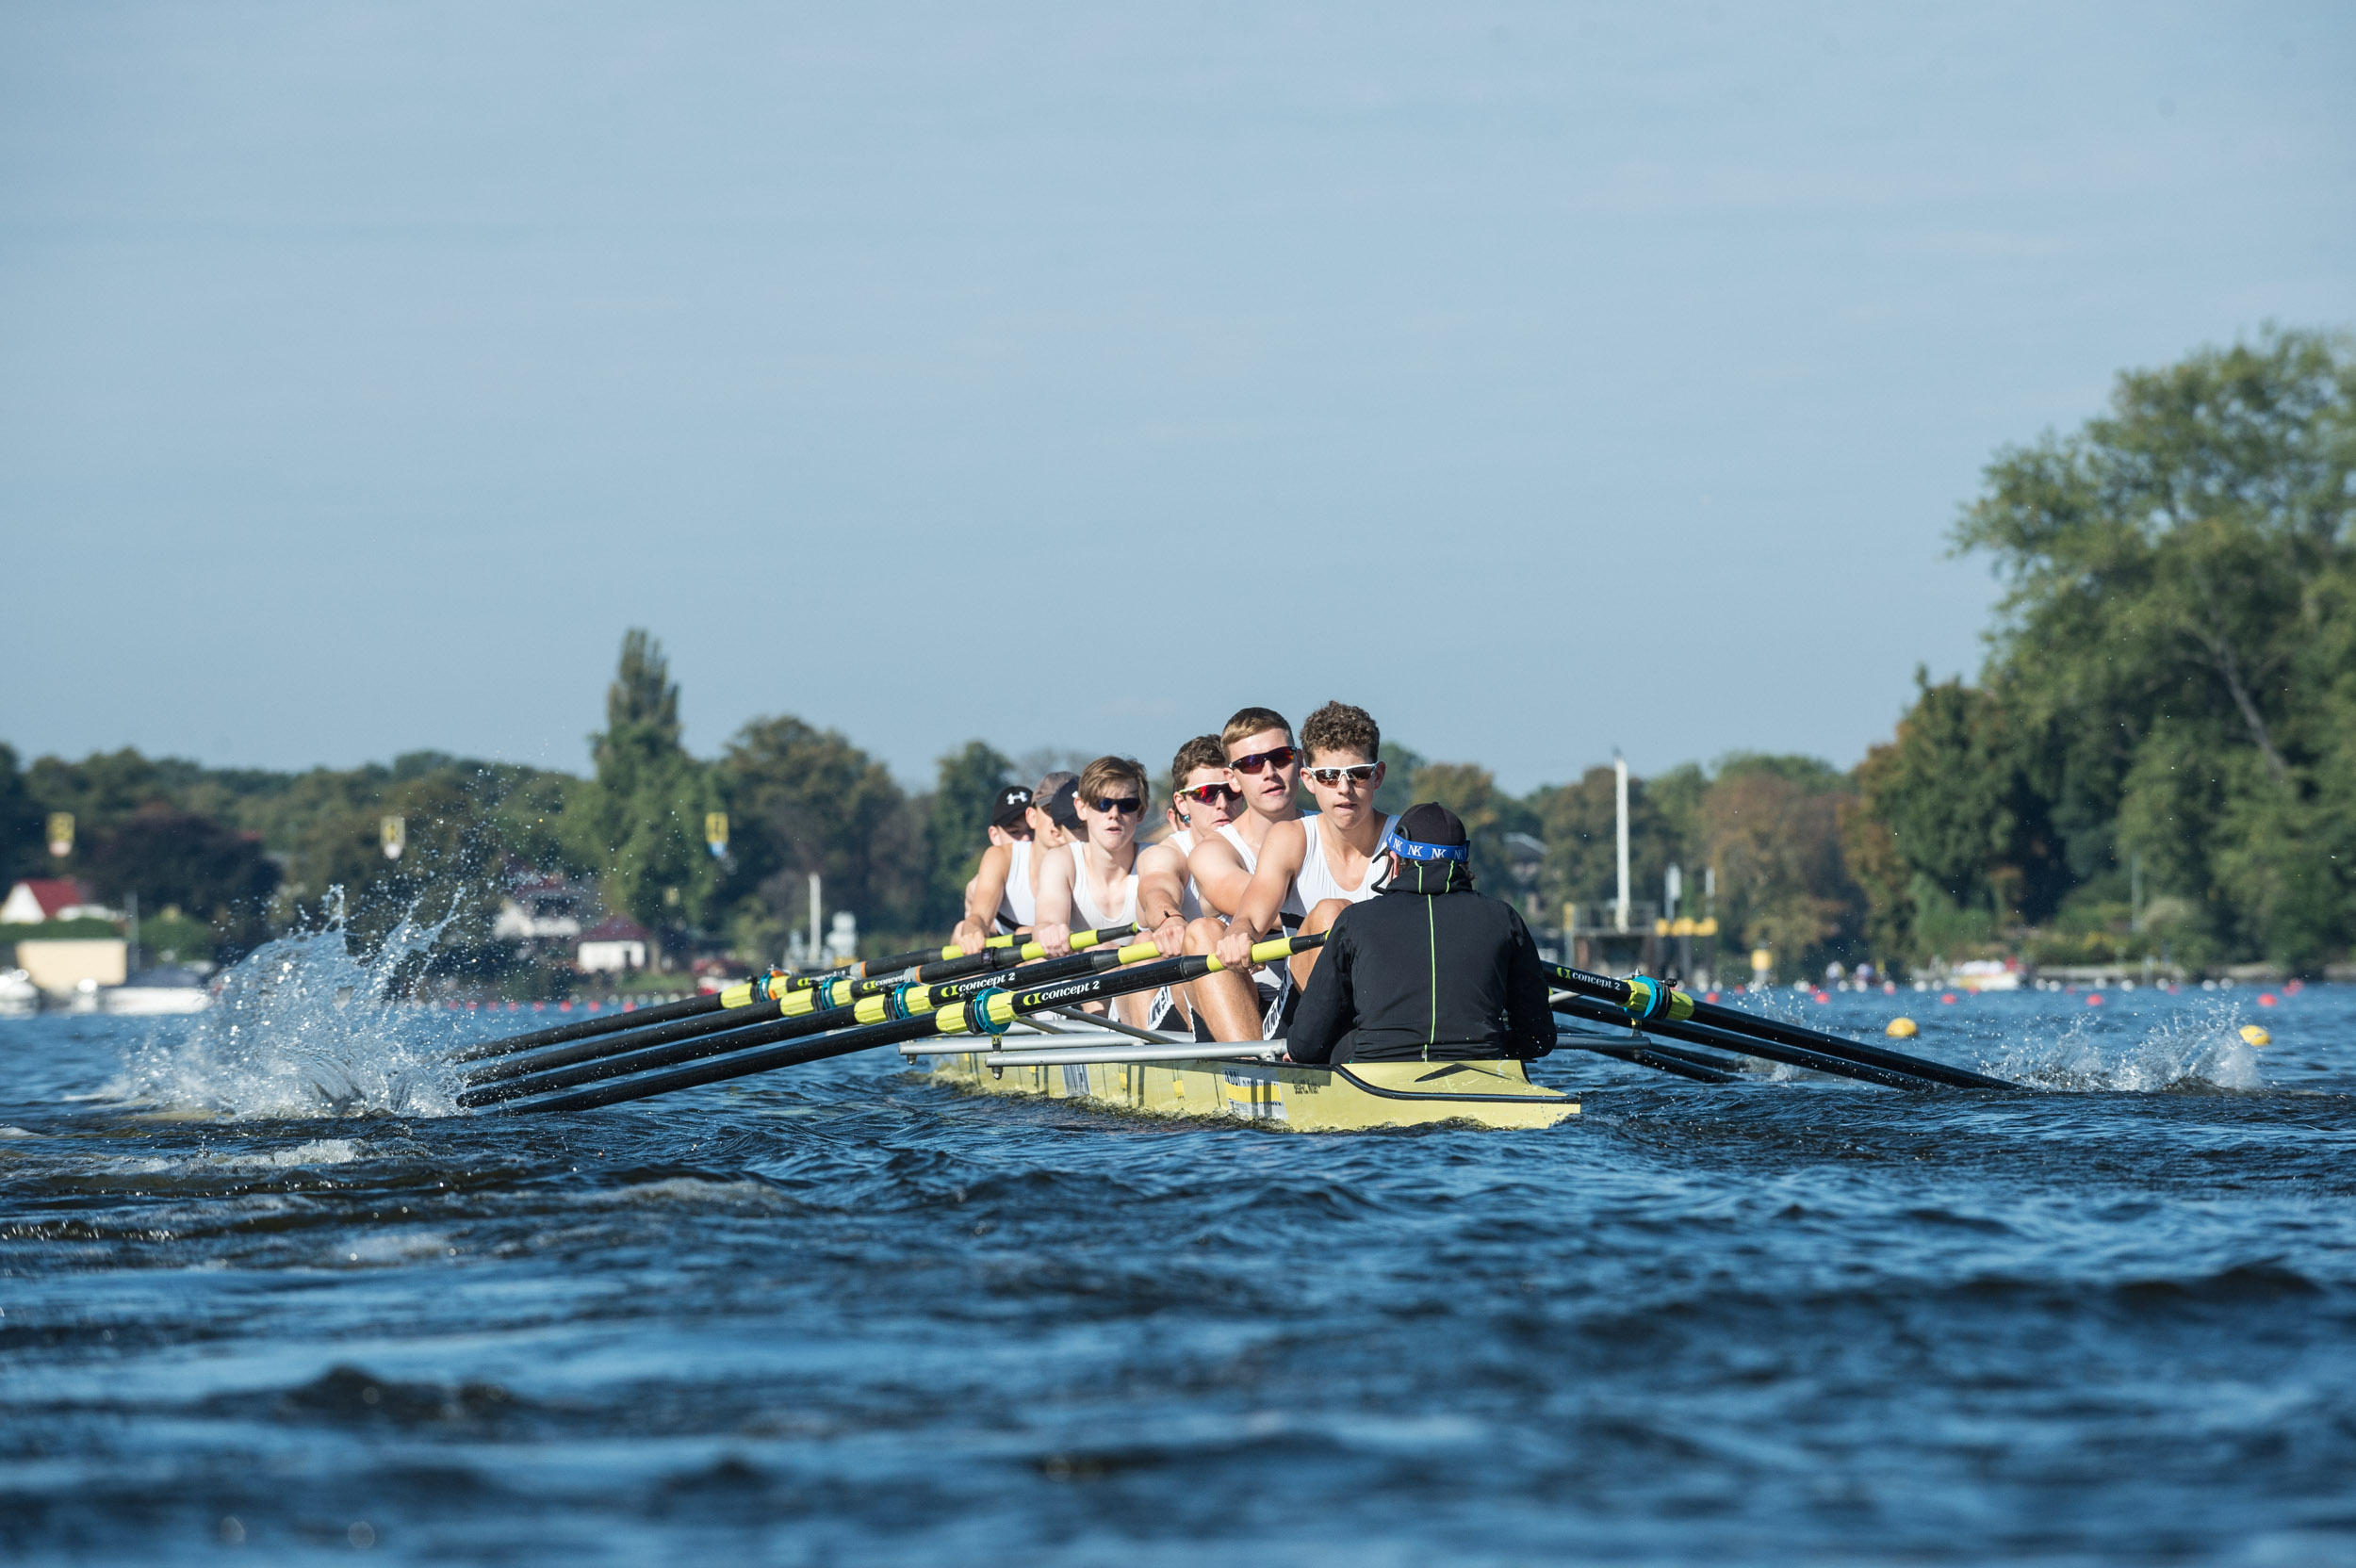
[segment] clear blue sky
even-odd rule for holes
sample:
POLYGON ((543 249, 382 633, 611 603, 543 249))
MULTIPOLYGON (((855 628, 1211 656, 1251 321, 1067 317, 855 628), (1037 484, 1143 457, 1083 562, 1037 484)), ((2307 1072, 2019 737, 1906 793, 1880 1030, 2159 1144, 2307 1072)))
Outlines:
POLYGON ((2307 5, 930 7, 27 4, 0 8, 0 515, 12 677, 0 689, 0 736, 26 754, 128 745, 228 764, 344 764, 427 746, 581 768, 623 629, 643 624, 667 643, 695 750, 781 710, 841 728, 913 781, 962 740, 1168 754, 1243 703, 1355 699, 1427 755, 1485 761, 1515 789, 1573 775, 1622 744, 1640 770, 1750 748, 1857 759, 1909 700, 1913 669, 1974 670, 1993 591, 1983 566, 1945 559, 1945 532, 1993 449, 2098 412, 2115 372, 2280 323, 2356 325, 2356 7, 2307 5))

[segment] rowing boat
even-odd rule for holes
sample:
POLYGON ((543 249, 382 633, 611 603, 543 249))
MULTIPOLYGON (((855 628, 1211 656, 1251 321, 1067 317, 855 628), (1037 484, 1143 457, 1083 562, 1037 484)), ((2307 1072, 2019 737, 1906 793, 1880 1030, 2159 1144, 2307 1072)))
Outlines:
POLYGON ((931 1056, 935 1076, 970 1092, 1087 1102, 1099 1107, 1146 1115, 1244 1119, 1296 1131, 1344 1131, 1454 1122, 1501 1129, 1543 1129, 1579 1113, 1579 1102, 1530 1080, 1519 1060, 1362 1062, 1339 1066, 1304 1066, 1268 1060, 1259 1046, 1234 1046, 1235 1055, 1182 1055, 1177 1049, 1140 1048, 1131 1037, 1098 1029, 1065 1029, 1045 1039, 1009 1037, 990 1051, 903 1048, 911 1057, 931 1056))

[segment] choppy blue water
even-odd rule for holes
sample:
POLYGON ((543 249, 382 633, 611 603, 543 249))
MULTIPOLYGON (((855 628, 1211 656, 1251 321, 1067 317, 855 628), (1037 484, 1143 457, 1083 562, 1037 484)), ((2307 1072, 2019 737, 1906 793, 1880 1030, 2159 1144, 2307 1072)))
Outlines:
POLYGON ((562 1119, 439 1117, 434 1053, 492 1024, 441 1013, 287 999, 273 1023, 305 1047, 236 1045, 207 1020, 0 1020, 0 1546, 19 1561, 310 1560, 354 1552, 442 1562, 1348 1563, 1755 1560, 2287 1563, 2356 1560, 2356 993, 2318 986, 2260 1013, 2253 990, 2186 995, 1837 998, 1810 1019, 1873 1029, 1901 1007, 1924 1021, 1923 1053, 2068 1086, 2023 1096, 1911 1096, 1819 1080, 1704 1087, 1565 1051, 1536 1074, 1582 1095, 1587 1114, 1548 1133, 1423 1132, 1322 1137, 967 1097, 866 1057, 562 1119), (250 1113, 229 1121, 155 1121, 91 1095, 134 1091, 250 1113), (284 1117, 346 1069, 333 1094, 394 1115, 284 1117), (2262 1018, 2276 1043, 2251 1053, 2233 1031, 2262 1018))

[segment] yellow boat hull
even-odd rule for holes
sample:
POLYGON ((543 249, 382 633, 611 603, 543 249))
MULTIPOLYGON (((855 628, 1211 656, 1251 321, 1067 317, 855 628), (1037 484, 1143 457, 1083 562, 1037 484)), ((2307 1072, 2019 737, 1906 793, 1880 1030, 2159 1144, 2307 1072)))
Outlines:
POLYGON ((1579 1112, 1579 1102, 1530 1081, 1519 1060, 1355 1063, 1333 1068, 1225 1061, 1112 1062, 989 1067, 982 1052, 935 1057, 935 1074, 972 1092, 1086 1101, 1097 1106, 1149 1115, 1240 1119, 1298 1131, 1351 1131, 1457 1121, 1500 1130, 1549 1127, 1579 1112))

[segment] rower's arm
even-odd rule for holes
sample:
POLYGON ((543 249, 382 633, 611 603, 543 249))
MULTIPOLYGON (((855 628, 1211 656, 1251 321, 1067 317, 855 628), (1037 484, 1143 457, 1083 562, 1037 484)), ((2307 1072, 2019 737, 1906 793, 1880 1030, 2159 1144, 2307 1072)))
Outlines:
POLYGON ((956 928, 953 936, 963 952, 969 956, 982 951, 1001 906, 1011 862, 1011 848, 995 844, 985 852, 974 880, 969 885, 964 916, 956 928))
POLYGON ((1248 930, 1255 942, 1276 927, 1282 907, 1305 860, 1306 831, 1298 821, 1274 823, 1263 843, 1248 887, 1235 913, 1235 927, 1248 930))
POLYGON ((1141 931, 1166 957, 1183 953, 1186 922, 1183 913, 1187 863, 1173 845, 1156 844, 1139 851, 1137 866, 1138 879, 1137 919, 1141 931))
POLYGON ((1188 871, 1203 899, 1215 910, 1225 916, 1238 908, 1252 878, 1233 846, 1217 834, 1205 834, 1188 858, 1188 871))
POLYGON ((1283 904, 1305 858, 1306 832, 1297 820, 1272 825, 1261 847, 1251 881, 1216 951, 1223 965, 1235 970, 1250 965, 1250 949, 1276 927, 1283 904))
POLYGON ((1066 852, 1050 855, 1039 867, 1034 940, 1051 958, 1068 956, 1073 900, 1072 895, 1074 858, 1066 852))

